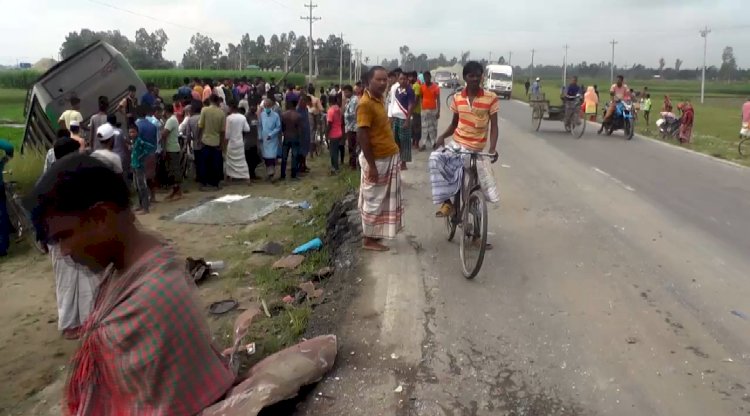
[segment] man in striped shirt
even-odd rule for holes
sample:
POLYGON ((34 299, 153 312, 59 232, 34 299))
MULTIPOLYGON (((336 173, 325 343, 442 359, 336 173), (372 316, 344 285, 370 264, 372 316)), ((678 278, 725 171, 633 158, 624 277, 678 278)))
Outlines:
MULTIPOLYGON (((445 139, 452 136, 454 144, 466 151, 483 152, 487 143, 488 127, 490 146, 488 152, 495 155, 493 162, 497 160, 498 122, 499 100, 495 93, 481 89, 481 81, 484 69, 481 64, 475 61, 470 61, 464 66, 463 75, 466 85, 460 94, 454 95, 450 108, 453 113, 452 122, 445 132, 438 138, 435 147, 439 148, 445 146, 445 139)), ((459 181, 454 184, 455 180, 444 183, 445 172, 439 177, 432 178, 433 192, 433 198, 437 188, 452 189, 452 195, 445 195, 445 200, 441 195, 442 205, 436 216, 441 217, 450 216, 454 210, 450 199, 458 190, 459 181)), ((430 159, 442 159, 439 153, 430 159)), ((431 168, 438 160, 430 160, 431 168)), ((460 175, 453 175, 449 177, 456 178, 460 175)))

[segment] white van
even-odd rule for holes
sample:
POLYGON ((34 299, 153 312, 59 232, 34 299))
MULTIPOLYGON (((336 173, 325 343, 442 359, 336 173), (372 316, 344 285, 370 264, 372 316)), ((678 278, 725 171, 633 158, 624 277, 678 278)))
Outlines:
POLYGON ((506 65, 488 65, 485 70, 484 79, 484 89, 492 91, 499 96, 510 99, 512 93, 513 83, 513 70, 512 66, 506 65))

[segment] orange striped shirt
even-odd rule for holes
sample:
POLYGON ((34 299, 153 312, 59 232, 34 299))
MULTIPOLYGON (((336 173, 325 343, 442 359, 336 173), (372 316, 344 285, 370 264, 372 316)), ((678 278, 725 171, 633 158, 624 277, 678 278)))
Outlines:
POLYGON ((473 103, 470 103, 465 89, 459 94, 455 94, 450 106, 451 111, 459 115, 458 125, 453 136, 454 141, 467 148, 474 151, 483 151, 486 144, 491 116, 495 116, 499 110, 499 100, 495 93, 481 89, 478 94, 474 99, 473 103))

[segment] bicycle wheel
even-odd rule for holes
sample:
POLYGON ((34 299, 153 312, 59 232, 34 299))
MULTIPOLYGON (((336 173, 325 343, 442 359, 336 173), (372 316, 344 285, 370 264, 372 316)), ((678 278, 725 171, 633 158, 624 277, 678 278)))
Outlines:
POLYGON ((532 130, 538 131, 540 128, 541 123, 543 116, 543 111, 541 107, 542 106, 534 105, 532 109, 531 126, 532 130))
POLYGON ((460 247, 460 255, 462 262, 463 275, 468 279, 473 279, 478 273, 481 268, 485 254, 487 241, 487 207, 485 198, 481 189, 474 189, 470 194, 464 205, 462 227, 462 235, 460 247))
POLYGON ((587 122, 581 118, 580 112, 576 112, 572 117, 572 120, 571 120, 573 127, 571 131, 572 135, 577 138, 581 138, 585 131, 587 122))
POLYGON ((450 94, 449 94, 446 99, 446 105, 449 109, 451 104, 451 103, 455 94, 455 92, 450 94))
POLYGON ((634 120, 625 120, 624 123, 624 127, 623 129, 627 140, 631 140, 634 136, 635 130, 634 120))
POLYGON ((21 199, 17 195, 13 197, 8 206, 9 215, 12 212, 11 220, 16 228, 16 236, 18 241, 27 240, 42 254, 48 254, 48 249, 46 245, 36 239, 36 230, 31 221, 28 211, 23 207, 21 199))
POLYGON ((750 147, 750 138, 746 137, 741 140, 738 145, 738 153, 742 156, 746 156, 747 153, 750 153, 750 149, 747 148, 750 147))

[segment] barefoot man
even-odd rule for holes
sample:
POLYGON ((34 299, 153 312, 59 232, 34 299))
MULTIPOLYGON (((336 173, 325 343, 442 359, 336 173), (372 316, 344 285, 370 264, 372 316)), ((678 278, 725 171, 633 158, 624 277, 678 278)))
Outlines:
POLYGON ((384 102, 384 94, 388 82, 386 69, 376 65, 369 70, 366 77, 367 88, 360 101, 357 113, 357 139, 362 151, 359 157, 361 169, 361 183, 359 199, 359 205, 363 226, 363 247, 368 250, 377 251, 386 251, 390 249, 379 241, 385 238, 392 240, 403 227, 402 218, 403 210, 401 194, 399 148, 394 139, 384 102))

